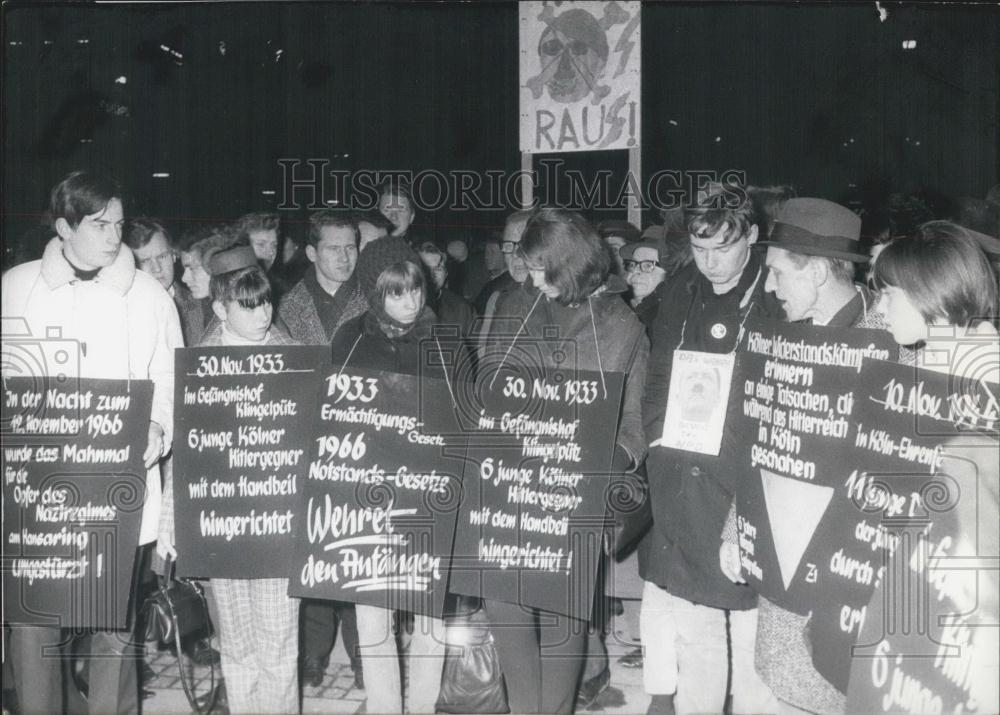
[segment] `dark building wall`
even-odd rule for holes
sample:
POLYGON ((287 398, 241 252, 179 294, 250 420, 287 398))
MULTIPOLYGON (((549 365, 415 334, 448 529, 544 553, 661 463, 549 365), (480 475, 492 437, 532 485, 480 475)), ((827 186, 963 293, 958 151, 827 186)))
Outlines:
MULTIPOLYGON (((281 159, 328 159, 328 169, 490 169, 514 173, 518 168, 517 9, 516 4, 401 4, 223 3, 170 6, 6 7, 4 14, 4 231, 8 243, 36 223, 50 187, 67 171, 81 167, 104 168, 120 178, 132 194, 134 211, 165 217, 175 230, 278 204, 282 187, 281 159), (169 179, 153 179, 153 172, 169 172, 169 179)), ((922 187, 981 197, 997 179, 998 31, 995 8, 888 6, 889 17, 881 23, 873 3, 843 6, 778 5, 648 4, 643 9, 643 173, 663 169, 743 169, 752 183, 793 183, 801 193, 843 198, 877 187, 910 190, 922 187), (906 39, 917 39, 915 51, 901 49, 906 39)), ((499 215, 444 210, 422 220, 446 230, 475 232, 502 221, 499 215)), ((623 174, 624 156, 573 156, 573 165, 587 171, 607 164, 623 174)), ((303 212, 287 212, 290 221, 301 221, 303 212)))

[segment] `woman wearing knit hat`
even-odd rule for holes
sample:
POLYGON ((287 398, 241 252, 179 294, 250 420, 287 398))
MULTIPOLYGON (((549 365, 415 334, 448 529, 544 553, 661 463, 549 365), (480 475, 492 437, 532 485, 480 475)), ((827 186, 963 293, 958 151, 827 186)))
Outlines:
MULTIPOLYGON (((441 351, 442 338, 426 347, 438 318, 426 304, 427 285, 420 258, 402 237, 386 236, 373 241, 359 255, 356 274, 369 306, 366 313, 344 324, 332 337, 332 356, 334 364, 362 366, 367 369, 414 375, 420 374, 421 354, 426 357, 425 365, 453 364, 442 356, 427 356, 427 349, 441 351)), ((408 651, 409 663, 405 709, 401 685, 399 653, 392 628, 393 611, 387 608, 358 604, 356 608, 359 645, 366 682, 368 713, 433 713, 438 698, 445 651, 445 628, 442 619, 414 613, 414 628, 408 651)), ((450 353, 455 351, 454 341, 449 341, 450 353)))

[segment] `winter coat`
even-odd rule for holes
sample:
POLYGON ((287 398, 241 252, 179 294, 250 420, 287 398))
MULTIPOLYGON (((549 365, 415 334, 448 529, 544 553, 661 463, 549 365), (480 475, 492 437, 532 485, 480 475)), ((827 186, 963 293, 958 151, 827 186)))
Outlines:
MULTIPOLYGON (((59 339, 72 342, 75 352, 63 367, 73 373, 71 377, 117 379, 151 379, 154 387, 151 417, 163 430, 164 455, 169 451, 173 426, 173 349, 183 345, 180 323, 174 302, 160 284, 148 274, 137 270, 131 249, 122 244, 113 263, 101 269, 93 280, 79 281, 62 251, 62 240, 54 237, 46 247, 41 259, 14 267, 4 275, 2 290, 2 312, 6 334, 3 349, 5 365, 20 364, 14 353, 19 345, 7 339, 15 322, 32 336, 47 340, 59 339)), ((155 541, 161 499, 161 486, 158 465, 148 470, 139 544, 155 541)))
MULTIPOLYGON (((430 359, 427 353, 439 350, 443 355, 463 342, 456 336, 442 337, 435 342, 432 329, 440 324, 436 315, 430 308, 425 306, 412 328, 402 335, 390 337, 385 334, 374 314, 370 311, 347 322, 337 331, 332 340, 332 360, 334 364, 409 375, 423 375, 442 379, 446 376, 438 365, 455 365, 452 360, 430 359)), ((451 369, 447 378, 453 379, 455 372, 451 369)))
POLYGON ((655 290, 646 296, 638 303, 632 307, 637 317, 643 325, 646 330, 648 335, 652 338, 653 326, 658 314, 662 296, 660 290, 655 290))
MULTIPOLYGON (((756 594, 746 586, 733 584, 718 568, 719 537, 733 498, 733 486, 728 483, 729 471, 721 458, 659 446, 650 449, 646 464, 652 502, 653 524, 640 549, 642 576, 678 597, 706 606, 744 610, 755 606, 756 594)), ((752 310, 755 316, 784 317, 779 304, 765 291, 766 269, 758 253, 752 252, 738 284, 723 296, 715 296, 711 285, 693 264, 662 285, 659 311, 652 327, 652 347, 643 400, 643 419, 649 444, 661 437, 671 375, 674 351, 681 346, 683 329, 683 349, 717 353, 731 352, 736 346, 742 322, 752 310)))
MULTIPOLYGON (((800 708, 823 715, 839 715, 845 712, 845 697, 815 669, 809 649, 807 628, 809 617, 787 610, 761 596, 759 602, 755 666, 760 676, 777 697, 800 708)), ((850 301, 827 323, 827 327, 885 329, 886 325, 880 314, 874 310, 875 299, 868 289, 857 285, 857 295, 850 301)), ((898 360, 904 364, 913 364, 913 352, 902 348, 898 360)), ((735 513, 726 532, 735 538, 735 513)))
POLYGON ((287 328, 289 333, 293 339, 307 345, 319 345, 329 343, 332 336, 340 326, 365 312, 368 306, 355 279, 342 285, 334 299, 336 304, 342 306, 340 315, 336 317, 333 329, 327 333, 319 314, 316 303, 307 281, 316 282, 314 265, 308 269, 307 276, 297 282, 293 288, 283 296, 278 307, 278 316, 287 328), (341 290, 348 291, 342 298, 339 294, 341 290))
POLYGON ((196 299, 185 285, 179 283, 174 285, 174 293, 173 298, 179 314, 185 347, 199 344, 207 326, 215 318, 210 306, 211 298, 196 299))
POLYGON ((428 304, 442 323, 450 325, 457 325, 462 336, 466 338, 472 336, 475 326, 476 313, 472 305, 460 295, 445 286, 444 288, 437 290, 431 289, 428 299, 428 304))

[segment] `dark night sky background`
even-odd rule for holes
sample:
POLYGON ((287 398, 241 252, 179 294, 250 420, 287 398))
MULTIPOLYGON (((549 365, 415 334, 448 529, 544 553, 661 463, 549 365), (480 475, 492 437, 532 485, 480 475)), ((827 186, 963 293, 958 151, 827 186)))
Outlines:
MULTIPOLYGON (((4 233, 8 245, 37 223, 50 187, 76 167, 102 169, 118 177, 131 193, 130 212, 162 216, 175 231, 277 205, 281 191, 281 158, 328 158, 330 169, 518 171, 518 13, 516 3, 433 4, 201 3, 184 5, 6 6, 4 13, 4 233), (180 61, 160 45, 182 54, 180 61)), ((857 201, 885 190, 927 190, 982 198, 998 176, 997 128, 1000 33, 997 6, 883 4, 890 16, 881 23, 874 2, 820 5, 672 3, 642 6, 643 174, 660 169, 743 169, 753 184, 790 183, 802 194, 857 201), (917 40, 916 50, 902 50, 903 40, 917 40)), ((442 211, 419 218, 426 231, 465 231, 470 238, 502 223, 503 213, 442 211)), ((562 157, 587 172, 602 166, 625 172, 624 151, 562 157)), ((293 228, 304 212, 285 212, 293 228)), ((596 216, 624 218, 624 209, 596 216)))

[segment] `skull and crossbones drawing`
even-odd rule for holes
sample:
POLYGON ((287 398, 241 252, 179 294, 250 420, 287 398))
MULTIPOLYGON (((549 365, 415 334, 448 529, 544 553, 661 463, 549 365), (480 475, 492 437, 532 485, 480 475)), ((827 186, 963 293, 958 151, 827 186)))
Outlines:
POLYGON ((569 9, 556 16, 552 7, 547 2, 538 18, 547 25, 540 38, 538 49, 541 72, 526 83, 534 98, 539 99, 545 86, 554 102, 574 104, 593 92, 592 103, 597 104, 611 91, 610 86, 601 84, 609 54, 607 32, 612 26, 629 21, 630 15, 613 1, 606 7, 604 17, 599 21, 588 11, 578 8, 569 9))

